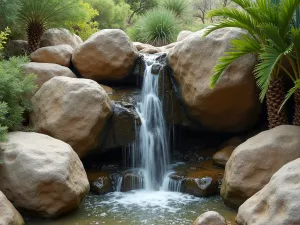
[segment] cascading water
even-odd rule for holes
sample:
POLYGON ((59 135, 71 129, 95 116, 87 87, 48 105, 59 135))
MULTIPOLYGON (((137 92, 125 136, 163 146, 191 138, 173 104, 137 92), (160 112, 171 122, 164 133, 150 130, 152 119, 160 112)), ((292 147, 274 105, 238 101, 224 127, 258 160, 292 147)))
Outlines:
POLYGON ((137 111, 141 119, 142 123, 141 127, 138 130, 136 142, 134 143, 131 151, 132 153, 132 164, 133 168, 141 168, 143 176, 143 188, 147 190, 157 190, 162 183, 163 178, 167 171, 167 168, 169 164, 169 145, 167 135, 167 130, 163 114, 162 103, 158 95, 159 76, 151 72, 153 64, 156 62, 154 56, 145 56, 146 67, 144 74, 143 85, 141 93, 141 99, 137 106, 137 111))

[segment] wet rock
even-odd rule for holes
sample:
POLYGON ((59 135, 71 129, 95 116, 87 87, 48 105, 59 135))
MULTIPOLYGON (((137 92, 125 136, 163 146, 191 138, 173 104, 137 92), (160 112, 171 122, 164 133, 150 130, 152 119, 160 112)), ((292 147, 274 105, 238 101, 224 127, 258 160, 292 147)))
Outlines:
POLYGON ((106 132, 106 136, 103 144, 102 149, 109 149, 119 147, 126 146, 134 141, 136 137, 135 138, 136 132, 136 128, 141 125, 141 121, 139 116, 135 109, 135 108, 132 104, 124 102, 117 102, 119 101, 113 103, 113 114, 111 119, 107 127, 106 132))
POLYGON ((152 45, 139 42, 134 42, 132 43, 135 48, 139 51, 140 51, 146 48, 151 48, 155 47, 153 46, 152 45))
POLYGON ((25 224, 23 218, 11 203, 1 191, 0 192, 0 224, 3 225, 23 225, 25 224))
POLYGON ((155 75, 158 75, 163 68, 163 66, 161 64, 157 63, 156 63, 152 65, 151 69, 151 73, 155 75))
POLYGON ((223 170, 216 168, 212 167, 212 161, 206 161, 201 163, 195 163, 183 165, 175 169, 176 172, 170 175, 170 178, 174 180, 181 181, 181 191, 185 193, 200 197, 210 196, 218 193, 220 189, 220 184, 223 177, 223 170))
POLYGON ((109 98, 104 90, 99 84, 94 81, 86 79, 77 79, 65 77, 55 77, 43 85, 40 89, 34 96, 32 100, 33 109, 30 115, 32 124, 38 132, 46 134, 70 144, 80 157, 84 156, 90 149, 101 145, 99 138, 103 133, 104 128, 112 114, 112 109, 109 98))
POLYGON ((282 125, 270 130, 262 132, 246 141, 235 149, 226 165, 225 173, 221 191, 221 196, 223 199, 225 204, 230 207, 237 208, 266 185, 270 180, 273 174, 277 171, 285 164, 300 157, 300 141, 299 137, 300 133, 300 126, 282 125))
POLYGON ((115 92, 111 87, 101 84, 99 85, 105 90, 108 95, 110 95, 114 93, 115 92))
POLYGON ((69 145, 61 141, 42 134, 26 132, 13 132, 8 134, 8 142, 0 143, 0 148, 3 149, 3 163, 0 168, 0 189, 6 196, 16 207, 25 209, 36 213, 46 217, 56 217, 69 212, 78 207, 82 200, 89 191, 89 183, 83 166, 78 156, 69 145))
POLYGON ((40 47, 53 46, 65 44, 69 45, 74 48, 78 46, 83 43, 83 42, 80 37, 75 34, 72 34, 69 30, 65 29, 52 28, 45 31, 41 39, 40 46, 40 47))
POLYGON ((201 31, 192 34, 175 46, 168 54, 168 62, 174 73, 175 83, 178 89, 180 98, 187 114, 198 126, 210 131, 219 132, 239 132, 247 130, 255 125, 259 118, 261 106, 258 97, 258 93, 255 79, 253 75, 253 70, 257 62, 256 56, 250 55, 241 58, 229 66, 223 73, 214 89, 209 88, 210 79, 213 74, 213 70, 218 60, 230 46, 229 43, 234 39, 245 33, 241 29, 233 28, 225 28, 213 32, 203 39, 203 32, 201 31))
POLYGON ((285 165, 273 175, 269 183, 264 186, 263 189, 258 192, 241 205, 239 209, 235 224, 238 225, 264 225, 268 224, 277 225, 281 225, 285 224, 292 225, 296 225, 300 224, 300 216, 299 212, 300 198, 300 182, 299 184, 300 176, 300 159, 297 159, 285 165))
POLYGON ((122 80, 128 76, 133 68, 138 56, 137 52, 124 31, 117 29, 103 29, 93 35, 81 45, 75 49, 72 57, 72 61, 75 67, 84 78, 92 79, 98 81, 118 81, 122 80))
POLYGON ((177 37, 177 42, 180 41, 184 40, 185 39, 192 34, 194 33, 191 31, 184 30, 180 32, 177 37))
POLYGON ((235 148, 237 147, 232 145, 230 146, 228 146, 215 153, 213 156, 213 161, 214 165, 216 165, 225 168, 226 164, 235 148))
POLYGON ((47 63, 43 63, 32 62, 25 64, 23 67, 24 74, 35 74, 37 77, 37 84, 39 89, 44 83, 45 83, 54 77, 64 76, 67 77, 76 78, 76 75, 68 68, 57 64, 47 63))
POLYGON ((139 51, 141 53, 151 54, 155 54, 161 52, 162 51, 161 48, 156 47, 153 47, 149 48, 145 48, 139 51))
POLYGON ((10 40, 5 46, 4 53, 7 58, 15 56, 19 56, 28 55, 28 42, 24 40, 10 40))
POLYGON ((143 176, 137 172, 135 171, 131 172, 129 172, 124 174, 122 181, 122 189, 121 187, 122 192, 129 192, 127 191, 142 189, 143 187, 143 176))
POLYGON ((113 191, 113 186, 112 181, 110 177, 110 173, 106 172, 99 171, 95 172, 88 171, 87 173, 90 184, 90 188, 92 193, 100 195, 101 194, 105 194, 113 191))
POLYGON ((209 211, 199 216, 193 224, 194 225, 227 225, 226 220, 217 212, 213 211, 209 211))
POLYGON ((32 62, 48 63, 52 63, 61 65, 62 66, 69 67, 71 62, 72 52, 73 54, 73 48, 69 45, 63 44, 65 45, 60 45, 45 47, 40 48, 30 54, 30 58, 32 62))

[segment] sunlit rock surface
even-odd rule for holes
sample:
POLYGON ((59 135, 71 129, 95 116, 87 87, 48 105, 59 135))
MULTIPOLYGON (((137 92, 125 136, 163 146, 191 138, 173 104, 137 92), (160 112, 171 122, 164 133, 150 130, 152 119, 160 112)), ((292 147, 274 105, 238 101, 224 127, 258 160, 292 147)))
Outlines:
POLYGON ((15 206, 31 211, 46 217, 56 217, 65 213, 69 212, 78 207, 82 200, 89 191, 89 183, 83 166, 78 156, 69 145, 61 141, 42 134, 26 132, 13 132, 8 134, 8 142, 4 143, 0 143, 0 148, 4 150, 3 154, 3 163, 0 168, 0 189, 15 206))

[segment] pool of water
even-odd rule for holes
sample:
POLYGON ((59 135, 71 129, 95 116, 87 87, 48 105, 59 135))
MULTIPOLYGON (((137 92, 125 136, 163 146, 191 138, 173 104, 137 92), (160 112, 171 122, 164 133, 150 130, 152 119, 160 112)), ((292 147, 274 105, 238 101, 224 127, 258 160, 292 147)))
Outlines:
POLYGON ((199 198, 185 194, 173 192, 165 192, 161 191, 157 192, 135 191, 125 193, 119 192, 110 193, 102 196, 96 195, 88 195, 77 210, 73 213, 64 217, 58 219, 54 221, 29 218, 26 218, 26 224, 31 225, 97 225, 101 224, 114 225, 184 225, 192 225, 194 220, 203 213, 211 210, 219 212, 228 222, 228 224, 234 224, 234 217, 236 216, 236 212, 224 206, 222 200, 219 196, 215 196, 207 198, 199 198))

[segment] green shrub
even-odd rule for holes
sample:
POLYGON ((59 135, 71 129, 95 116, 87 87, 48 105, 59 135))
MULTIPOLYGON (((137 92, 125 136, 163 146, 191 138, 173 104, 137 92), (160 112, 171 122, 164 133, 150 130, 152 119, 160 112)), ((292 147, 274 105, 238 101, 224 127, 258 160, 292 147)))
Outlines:
POLYGON ((161 46, 166 45, 176 40, 176 38, 180 28, 179 26, 180 24, 177 18, 174 13, 169 10, 163 9, 154 9, 149 11, 142 17, 138 20, 134 26, 133 39, 135 41, 139 41, 145 43, 151 44, 155 46, 161 46))
POLYGON ((28 59, 25 57, 13 57, 8 61, 0 61, 0 141, 5 141, 7 131, 17 130, 23 122, 23 115, 24 111, 30 109, 30 96, 36 88, 36 79, 35 75, 24 76, 22 70, 22 65, 28 62, 28 59))
POLYGON ((173 12, 176 16, 176 17, 180 18, 184 18, 186 16, 188 9, 188 4, 187 0, 162 0, 160 3, 160 5, 164 8, 173 12))

